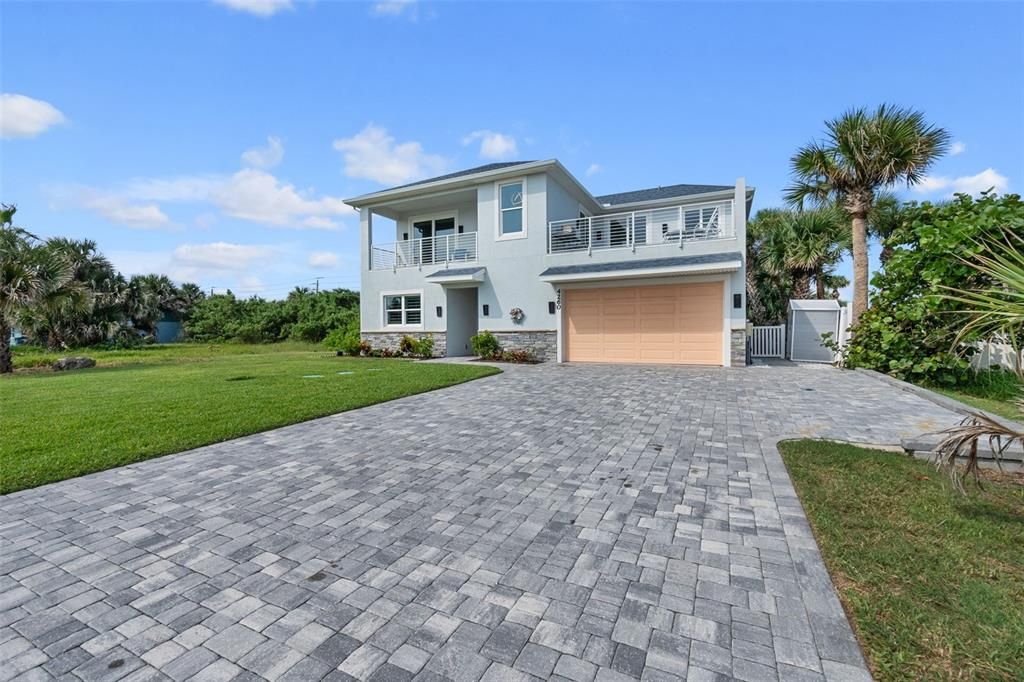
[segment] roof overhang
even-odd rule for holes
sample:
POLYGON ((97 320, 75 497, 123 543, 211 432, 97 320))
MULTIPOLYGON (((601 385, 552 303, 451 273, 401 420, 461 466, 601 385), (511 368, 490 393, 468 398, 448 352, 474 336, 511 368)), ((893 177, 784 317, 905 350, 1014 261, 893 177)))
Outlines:
POLYGON ((550 283, 560 283, 650 278, 686 275, 726 273, 738 271, 742 266, 742 254, 736 252, 703 256, 688 256, 608 263, 594 263, 581 265, 557 266, 549 268, 540 274, 539 280, 550 283))
POLYGON ((545 170, 560 163, 554 159, 531 162, 450 178, 370 193, 344 200, 345 203, 355 208, 369 207, 379 204, 426 195, 433 194, 440 190, 447 191, 455 190, 506 177, 516 177, 545 170))
MULTIPOLYGON (((730 189, 671 197, 661 199, 617 204, 600 204, 603 213, 627 212, 635 210, 655 208, 663 206, 674 206, 692 203, 703 203, 709 201, 731 199, 735 197, 735 187, 730 189)), ((748 204, 752 199, 755 191, 754 187, 747 187, 746 192, 748 204)))
POLYGON ((486 274, 486 267, 479 267, 446 269, 438 271, 426 276, 427 281, 444 286, 460 287, 471 286, 477 286, 484 281, 486 274))

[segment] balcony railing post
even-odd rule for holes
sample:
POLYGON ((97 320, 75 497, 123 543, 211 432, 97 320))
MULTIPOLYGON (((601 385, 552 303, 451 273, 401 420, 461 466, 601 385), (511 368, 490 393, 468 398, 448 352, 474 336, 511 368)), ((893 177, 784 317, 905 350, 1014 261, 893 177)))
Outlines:
POLYGON ((632 251, 635 253, 636 249, 635 230, 635 212, 630 213, 629 226, 629 234, 628 236, 632 251))
POLYGON ((588 232, 588 255, 592 254, 593 230, 593 220, 592 216, 587 218, 588 232))
POLYGON ((682 249, 683 247, 684 235, 685 228, 684 219, 684 211, 682 205, 678 209, 679 231, 679 248, 682 249))

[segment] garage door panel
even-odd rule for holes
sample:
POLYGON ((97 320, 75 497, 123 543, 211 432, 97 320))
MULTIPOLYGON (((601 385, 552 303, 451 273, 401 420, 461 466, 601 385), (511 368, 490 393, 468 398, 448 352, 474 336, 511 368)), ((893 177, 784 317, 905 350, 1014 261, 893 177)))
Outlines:
POLYGON ((566 292, 566 321, 565 356, 570 361, 597 362, 633 362, 687 364, 723 364, 723 337, 722 282, 604 288, 572 290, 566 292))

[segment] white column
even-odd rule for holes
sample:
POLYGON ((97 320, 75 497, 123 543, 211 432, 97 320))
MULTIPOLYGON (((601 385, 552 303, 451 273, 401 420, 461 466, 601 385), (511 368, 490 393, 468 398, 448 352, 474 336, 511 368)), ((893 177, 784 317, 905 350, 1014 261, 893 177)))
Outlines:
POLYGON ((372 211, 368 208, 360 208, 360 235, 362 242, 361 255, 361 269, 364 273, 370 270, 372 260, 372 243, 373 239, 372 230, 372 211))

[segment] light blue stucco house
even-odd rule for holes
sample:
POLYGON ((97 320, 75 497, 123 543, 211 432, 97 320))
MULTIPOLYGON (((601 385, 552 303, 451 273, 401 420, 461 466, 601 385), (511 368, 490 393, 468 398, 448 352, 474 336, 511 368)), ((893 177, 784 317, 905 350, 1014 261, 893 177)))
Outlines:
POLYGON ((736 365, 744 364, 746 337, 745 260, 746 224, 754 194, 741 177, 732 185, 672 185, 595 197, 557 160, 491 164, 349 199, 347 203, 360 211, 361 251, 361 336, 375 346, 395 348, 403 336, 433 336, 437 355, 470 355, 470 337, 482 330, 492 331, 505 349, 531 349, 541 360, 736 365), (374 217, 385 226, 374 229, 374 217))

